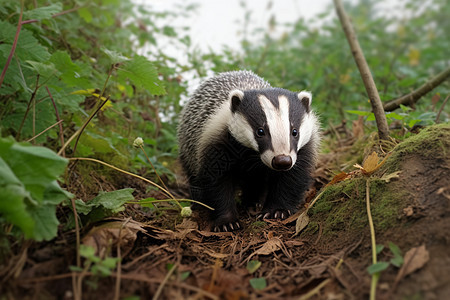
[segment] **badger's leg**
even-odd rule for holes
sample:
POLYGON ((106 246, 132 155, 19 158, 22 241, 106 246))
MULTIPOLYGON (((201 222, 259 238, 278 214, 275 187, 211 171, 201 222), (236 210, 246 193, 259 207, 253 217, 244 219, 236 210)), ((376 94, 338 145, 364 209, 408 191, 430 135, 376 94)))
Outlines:
POLYGON ((204 163, 195 184, 198 188, 197 196, 193 193, 194 199, 199 201, 212 207, 215 211, 210 211, 210 215, 214 231, 233 231, 241 227, 238 221, 238 216, 235 199, 235 185, 232 174, 232 170, 235 160, 226 148, 216 145, 210 148, 205 152, 204 163))
POLYGON ((294 166, 294 168, 285 172, 273 172, 270 177, 268 184, 268 194, 261 215, 263 218, 276 219, 284 219, 297 211, 299 205, 304 199, 305 192, 309 187, 311 180, 310 172, 307 167, 306 169, 299 166, 294 166))
POLYGON ((258 172, 252 173, 247 173, 241 174, 242 203, 247 207, 251 207, 253 206, 260 210, 264 204, 267 196, 268 190, 268 178, 267 173, 263 169, 258 172))

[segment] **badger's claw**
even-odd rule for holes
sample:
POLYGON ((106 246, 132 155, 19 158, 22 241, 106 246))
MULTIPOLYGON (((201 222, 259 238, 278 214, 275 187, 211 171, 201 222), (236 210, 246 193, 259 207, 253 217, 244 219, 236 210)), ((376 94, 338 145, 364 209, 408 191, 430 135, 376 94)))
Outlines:
POLYGON ((266 210, 262 212, 259 216, 260 218, 262 215, 262 219, 278 219, 282 220, 285 219, 291 215, 292 215, 292 211, 291 210, 281 209, 269 209, 271 210, 266 210))
POLYGON ((241 228, 241 227, 238 221, 234 221, 236 222, 230 222, 225 224, 217 225, 214 226, 213 229, 214 232, 229 232, 237 230, 241 228))

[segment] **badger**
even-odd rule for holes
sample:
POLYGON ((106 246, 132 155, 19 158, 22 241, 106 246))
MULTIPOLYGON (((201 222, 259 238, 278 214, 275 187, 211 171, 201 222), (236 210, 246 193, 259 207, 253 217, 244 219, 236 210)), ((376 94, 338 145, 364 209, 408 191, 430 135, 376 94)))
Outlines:
POLYGON ((265 219, 284 219, 297 210, 312 180, 311 174, 314 168, 319 141, 319 122, 311 107, 312 94, 307 91, 295 92, 273 87, 263 79, 250 71, 232 71, 219 74, 203 82, 193 94, 181 112, 178 129, 179 157, 182 167, 188 179, 192 198, 214 208, 210 215, 213 231, 230 231, 242 228, 239 222, 235 199, 237 188, 241 190, 241 202, 247 206, 254 205, 262 206, 261 216, 265 219))

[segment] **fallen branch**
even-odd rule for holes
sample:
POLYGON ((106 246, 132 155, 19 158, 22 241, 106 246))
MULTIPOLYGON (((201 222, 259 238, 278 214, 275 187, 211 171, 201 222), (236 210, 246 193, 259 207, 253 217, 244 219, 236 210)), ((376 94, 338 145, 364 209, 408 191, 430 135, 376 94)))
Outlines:
POLYGON ((341 0, 334 0, 335 7, 345 34, 351 49, 353 56, 358 68, 365 87, 370 101, 377 125, 379 138, 382 140, 389 140, 389 131, 387 121, 381 100, 369 67, 365 58, 354 31, 349 18, 344 9, 341 0))
POLYGON ((417 89, 408 94, 407 94, 396 99, 390 100, 384 103, 383 106, 385 111, 392 111, 398 108, 402 105, 410 106, 414 104, 422 97, 439 85, 445 81, 446 79, 450 77, 450 67, 445 70, 434 77, 417 89))

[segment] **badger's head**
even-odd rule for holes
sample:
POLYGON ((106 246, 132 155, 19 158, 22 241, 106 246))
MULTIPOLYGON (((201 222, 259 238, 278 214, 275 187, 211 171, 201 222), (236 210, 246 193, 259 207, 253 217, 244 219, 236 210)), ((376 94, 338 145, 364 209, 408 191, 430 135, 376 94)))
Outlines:
POLYGON ((311 93, 306 91, 296 93, 276 88, 261 90, 252 90, 248 91, 234 90, 229 93, 229 104, 231 108, 231 117, 228 124, 228 128, 232 136, 243 145, 260 153, 261 161, 270 168, 276 170, 289 170, 296 163, 298 151, 311 140, 318 130, 317 120, 310 108, 312 97, 311 93))

